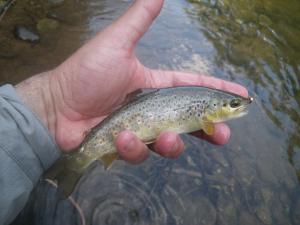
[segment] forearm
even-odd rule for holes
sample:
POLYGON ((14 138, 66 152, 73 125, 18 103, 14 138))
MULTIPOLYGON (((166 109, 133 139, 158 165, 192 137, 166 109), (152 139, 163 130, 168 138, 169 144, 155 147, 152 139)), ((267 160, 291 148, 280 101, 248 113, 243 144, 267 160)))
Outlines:
POLYGON ((0 192, 0 224, 9 224, 24 206, 32 189, 36 184, 43 171, 49 168, 60 155, 60 151, 48 131, 36 116, 22 101, 12 86, 6 86, 0 87, 0 176, 0 181, 1 185, 0 192))

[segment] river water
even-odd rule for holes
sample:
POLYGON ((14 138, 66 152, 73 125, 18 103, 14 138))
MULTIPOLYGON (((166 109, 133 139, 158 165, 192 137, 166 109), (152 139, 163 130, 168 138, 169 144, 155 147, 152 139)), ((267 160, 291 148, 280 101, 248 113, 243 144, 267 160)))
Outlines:
MULTIPOLYGON (((232 137, 229 143, 222 147, 209 144, 184 134, 186 152, 177 160, 164 159, 154 155, 144 163, 138 166, 132 166, 120 161, 114 164, 111 170, 105 171, 101 164, 95 163, 81 180, 72 196, 83 211, 86 224, 182 224, 186 225, 283 224, 300 224, 300 192, 297 174, 300 174, 300 88, 299 84, 300 68, 300 2, 296 0, 281 1, 277 0, 166 0, 161 14, 138 45, 136 52, 142 62, 152 68, 180 70, 207 74, 243 84, 256 99, 247 116, 229 123, 232 130, 232 137)), ((61 1, 57 0, 41 1, 31 1, 17 2, 7 13, 0 23, 0 83, 16 83, 34 74, 51 68, 57 65, 92 36, 115 19, 127 8, 131 1, 111 0, 69 0, 61 1), (38 22, 45 17, 55 19, 58 25, 54 28, 41 29, 39 32, 41 40, 38 44, 31 44, 14 38, 12 31, 15 25, 24 25, 34 28, 38 22)), ((56 189, 45 182, 41 182, 34 192, 26 208, 13 224, 81 224, 82 219, 74 206, 67 200, 60 199, 56 189)))

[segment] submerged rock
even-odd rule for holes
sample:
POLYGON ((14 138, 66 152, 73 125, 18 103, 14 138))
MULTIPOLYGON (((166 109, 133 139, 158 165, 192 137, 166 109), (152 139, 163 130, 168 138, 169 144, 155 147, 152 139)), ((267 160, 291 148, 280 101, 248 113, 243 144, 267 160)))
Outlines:
POLYGON ((38 34, 32 30, 26 27, 21 25, 17 25, 14 30, 14 33, 15 37, 21 40, 33 43, 39 42, 40 40, 40 38, 38 34))

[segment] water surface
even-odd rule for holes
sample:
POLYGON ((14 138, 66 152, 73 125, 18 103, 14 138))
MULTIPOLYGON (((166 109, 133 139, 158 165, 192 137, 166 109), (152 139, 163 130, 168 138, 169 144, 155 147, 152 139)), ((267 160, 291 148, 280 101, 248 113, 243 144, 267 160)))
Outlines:
MULTIPOLYGON (((94 164, 80 182, 73 195, 84 214, 87 224, 203 224, 207 225, 244 224, 300 224, 300 191, 296 173, 300 170, 300 127, 300 89, 299 85, 300 67, 300 2, 296 0, 282 1, 276 0, 252 1, 166 0, 161 14, 148 32, 139 43, 136 51, 141 61, 146 65, 153 68, 181 70, 210 75, 233 81, 245 85, 256 100, 247 116, 229 123, 232 130, 232 138, 226 146, 214 146, 184 134, 186 152, 177 160, 163 159, 154 155, 144 164, 137 166, 131 166, 123 162, 117 162, 110 171, 105 171, 99 163, 94 164)), ((33 1, 33 5, 18 3, 8 12, 0 25, 0 83, 18 82, 27 77, 57 65, 92 36, 120 15, 129 5, 131 1, 85 0, 87 1, 66 0, 61 4, 46 4, 42 1, 33 1), (12 33, 13 27, 17 24, 24 24, 35 28, 37 21, 45 17, 55 18, 59 23, 59 28, 40 33, 41 43, 31 44, 15 39, 12 33)), ((68 200, 58 200, 56 189, 43 181, 35 192, 26 209, 15 224, 60 224, 65 223, 80 224, 81 220, 77 211, 68 200)))

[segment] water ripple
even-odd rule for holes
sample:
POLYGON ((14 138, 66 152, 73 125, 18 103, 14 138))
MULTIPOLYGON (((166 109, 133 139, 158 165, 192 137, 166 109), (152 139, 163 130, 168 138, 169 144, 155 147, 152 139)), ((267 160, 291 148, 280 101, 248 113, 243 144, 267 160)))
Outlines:
POLYGON ((76 196, 78 196, 77 200, 85 214, 88 224, 125 224, 169 224, 168 212, 163 203, 155 193, 151 191, 151 187, 147 186, 142 179, 136 176, 119 171, 106 171, 100 166, 96 165, 85 179, 82 180, 78 186, 76 196), (99 191, 95 191, 95 187, 99 187, 99 191))

